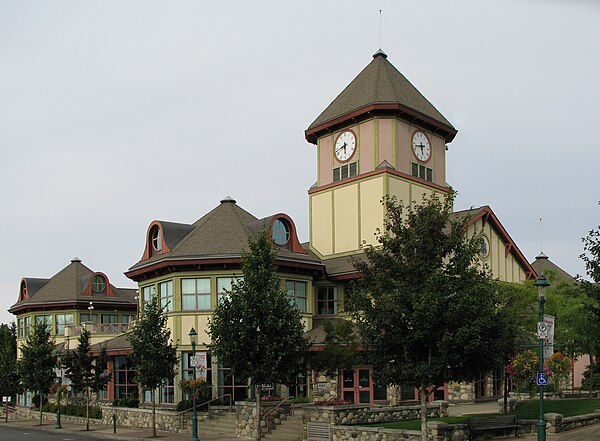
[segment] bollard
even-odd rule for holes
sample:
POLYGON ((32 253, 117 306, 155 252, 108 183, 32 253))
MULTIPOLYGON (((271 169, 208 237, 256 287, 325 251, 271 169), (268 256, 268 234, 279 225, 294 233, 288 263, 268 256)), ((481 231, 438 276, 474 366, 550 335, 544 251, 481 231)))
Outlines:
POLYGON ((114 412, 112 416, 113 426, 113 433, 116 434, 116 431, 117 427, 116 422, 117 418, 115 413, 114 412))

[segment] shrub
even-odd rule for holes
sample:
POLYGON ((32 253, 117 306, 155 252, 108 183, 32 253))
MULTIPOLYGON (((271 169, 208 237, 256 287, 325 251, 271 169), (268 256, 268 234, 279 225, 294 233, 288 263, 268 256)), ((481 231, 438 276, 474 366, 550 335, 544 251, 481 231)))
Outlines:
POLYGON ((118 407, 124 407, 135 408, 139 407, 139 400, 134 398, 118 398, 120 399, 115 399, 112 404, 113 406, 118 407))
MULTIPOLYGON (((62 405, 62 403, 60 407, 62 415, 68 415, 80 417, 86 417, 86 405, 78 405, 72 404, 62 405)), ((89 410, 89 414, 90 418, 98 419, 102 419, 102 408, 95 406, 90 406, 89 410)), ((55 403, 44 405, 43 411, 50 413, 56 413, 57 407, 55 403)))
POLYGON ((545 363, 544 370, 551 378, 551 383, 555 391, 559 392, 564 389, 567 384, 568 379, 571 373, 572 364, 570 358, 564 355, 560 352, 556 352, 546 359, 545 363))
POLYGON ((535 395, 537 389, 536 382, 536 375, 539 364, 539 357, 535 350, 529 349, 514 356, 506 367, 506 372, 513 377, 512 378, 515 392, 526 393, 531 396, 535 395))

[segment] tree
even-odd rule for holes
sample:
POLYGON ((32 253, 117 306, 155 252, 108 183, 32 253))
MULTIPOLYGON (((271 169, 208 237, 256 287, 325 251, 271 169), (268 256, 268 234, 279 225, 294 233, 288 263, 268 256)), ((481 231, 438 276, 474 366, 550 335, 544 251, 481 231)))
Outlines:
POLYGON ((291 385, 302 370, 308 343, 304 336, 304 331, 299 310, 296 306, 291 304, 286 294, 281 288, 275 265, 276 255, 272 247, 272 243, 265 230, 249 240, 249 252, 242 255, 241 265, 244 278, 233 284, 231 292, 219 303, 209 324, 209 332, 212 341, 210 345, 211 352, 222 364, 231 368, 233 374, 243 379, 250 379, 255 393, 257 422, 256 439, 260 441, 261 435, 260 425, 261 419, 260 403, 261 397, 261 384, 276 383, 291 385))
POLYGON ((170 379, 175 376, 178 359, 176 353, 177 349, 171 341, 171 332, 167 325, 167 318, 164 308, 160 306, 159 300, 156 296, 152 301, 144 303, 143 311, 140 318, 136 321, 133 329, 128 337, 134 351, 128 356, 136 370, 136 379, 143 389, 151 391, 152 411, 152 421, 153 437, 156 437, 156 390, 165 379, 170 379))
POLYGON ((16 329, 14 321, 10 326, 5 324, 0 324, 0 395, 14 397, 20 392, 19 387, 19 378, 17 370, 17 354, 16 329))
POLYGON ((77 349, 67 354, 65 361, 66 371, 66 375, 71 382, 71 386, 75 392, 79 392, 84 393, 86 408, 86 430, 89 430, 89 409, 91 390, 97 391, 103 388, 110 381, 110 376, 107 370, 107 362, 108 358, 105 347, 102 348, 98 357, 94 357, 91 351, 90 340, 90 332, 84 329, 79 336, 77 349))
POLYGON ((42 425, 42 417, 43 397, 48 394, 50 388, 56 379, 55 371, 56 361, 54 342, 51 338, 49 326, 43 323, 36 323, 26 341, 21 347, 21 357, 18 363, 18 370, 22 385, 27 390, 37 393, 39 398, 40 420, 40 425, 42 425))
POLYGON ((584 326, 585 342, 590 360, 589 390, 590 392, 589 397, 592 398, 593 380, 593 369, 596 362, 594 358, 600 351, 600 226, 596 229, 590 230, 587 236, 581 239, 584 245, 584 251, 580 256, 584 263, 586 268, 586 273, 591 281, 578 278, 585 293, 588 298, 586 311, 592 313, 594 319, 586 321, 587 326, 584 326))
POLYGON ((324 343, 325 348, 312 354, 310 360, 311 368, 328 376, 333 377, 337 375, 340 370, 350 369, 360 362, 359 341, 355 326, 351 321, 343 319, 330 319, 324 321, 323 325, 325 333, 324 343))
POLYGON ((434 195, 408 207, 394 198, 385 198, 383 202, 386 214, 385 229, 377 234, 378 246, 364 246, 365 259, 353 258, 354 267, 364 276, 358 281, 360 289, 353 290, 353 315, 359 328, 368 359, 382 381, 392 385, 411 384, 420 389, 422 440, 428 440, 426 403, 428 392, 450 381, 472 381, 479 373, 488 371, 502 361, 499 355, 503 350, 496 337, 499 329, 506 330, 505 315, 499 313, 499 297, 497 288, 478 259, 482 237, 477 234, 466 238, 467 218, 457 219, 451 216, 453 199, 453 193, 441 200, 434 195))

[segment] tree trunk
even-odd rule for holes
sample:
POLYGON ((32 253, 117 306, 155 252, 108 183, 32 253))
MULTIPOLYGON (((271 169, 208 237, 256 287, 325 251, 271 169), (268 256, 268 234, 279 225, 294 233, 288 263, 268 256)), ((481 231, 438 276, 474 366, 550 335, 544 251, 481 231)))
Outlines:
POLYGON ((428 441, 427 416, 427 388, 424 386, 420 386, 419 390, 421 409, 421 423, 422 441, 428 441))
POLYGON ((156 415, 155 410, 156 412, 155 393, 155 389, 152 389, 151 393, 152 401, 152 420, 153 438, 157 438, 156 427, 156 415))
POLYGON ((257 427, 255 441, 261 441, 262 435, 261 425, 262 419, 261 404, 261 395, 262 391, 261 386, 259 383, 255 384, 256 414, 257 427))
POLYGON ((503 372, 503 413, 506 415, 508 412, 508 376, 506 373, 506 367, 505 365, 503 372))
POLYGON ((39 425, 42 426, 43 424, 43 414, 42 410, 43 406, 43 395, 40 391, 39 398, 39 406, 40 410, 39 419, 40 421, 39 425))
POLYGON ((589 399, 592 399, 593 384, 593 380, 594 364, 593 356, 590 352, 589 356, 590 362, 590 371, 589 390, 589 399))
POLYGON ((89 431, 89 412, 90 392, 90 388, 89 385, 86 389, 86 431, 89 431))

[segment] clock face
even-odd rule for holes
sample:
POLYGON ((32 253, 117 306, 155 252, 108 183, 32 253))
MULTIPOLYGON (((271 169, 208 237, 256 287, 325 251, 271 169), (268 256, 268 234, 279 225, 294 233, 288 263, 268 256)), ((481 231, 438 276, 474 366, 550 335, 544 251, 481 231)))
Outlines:
POLYGON ((427 137, 423 132, 418 131, 413 134, 412 141, 412 145, 413 151, 418 160, 425 162, 429 160, 431 154, 431 150, 429 141, 427 137))
POLYGON ((352 131, 345 131, 339 135, 335 143, 335 154, 336 158, 340 161, 345 161, 349 160, 352 156, 356 148, 356 137, 352 131))

